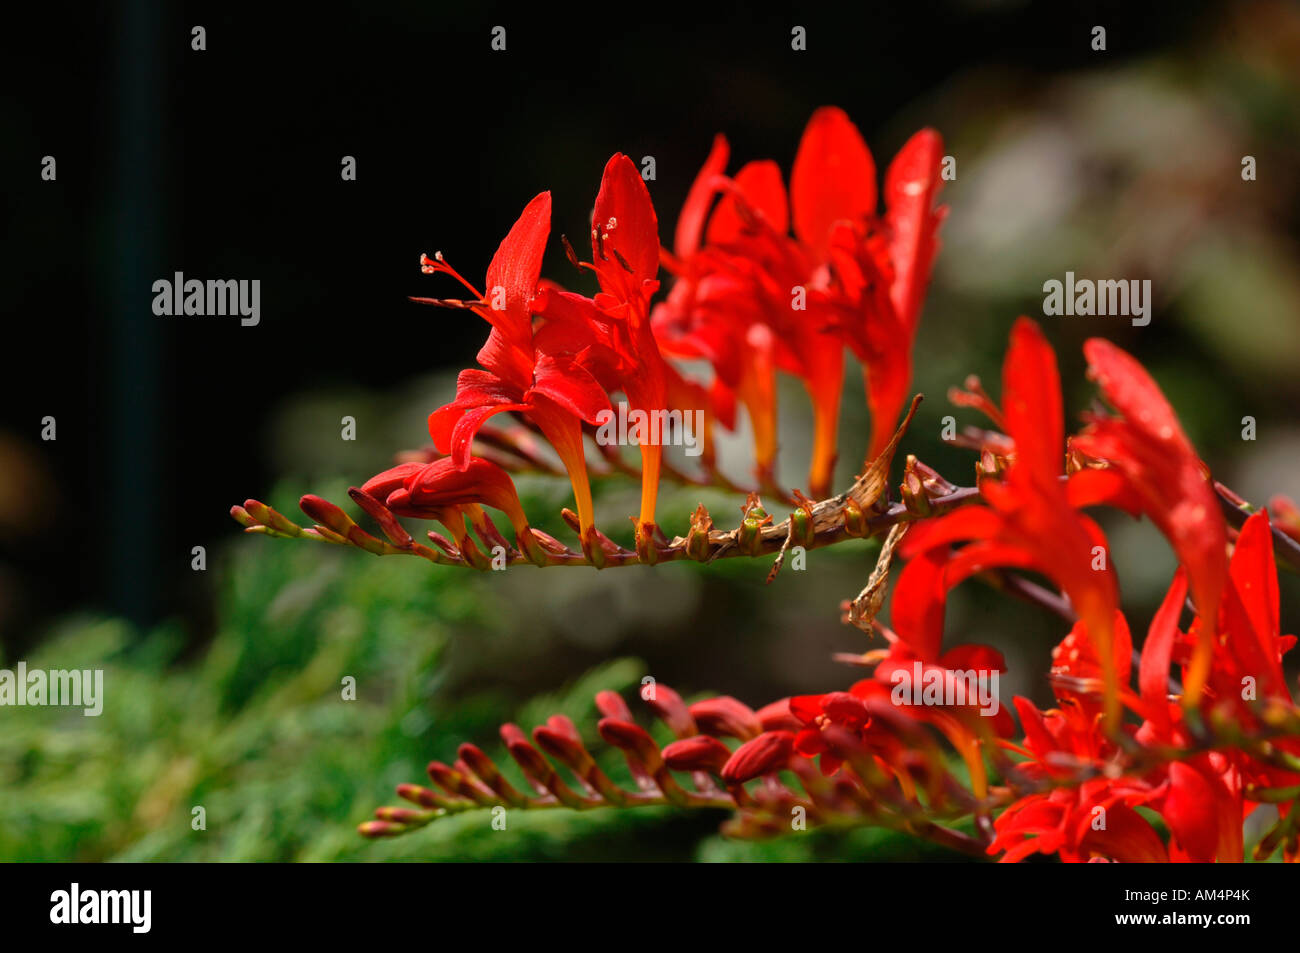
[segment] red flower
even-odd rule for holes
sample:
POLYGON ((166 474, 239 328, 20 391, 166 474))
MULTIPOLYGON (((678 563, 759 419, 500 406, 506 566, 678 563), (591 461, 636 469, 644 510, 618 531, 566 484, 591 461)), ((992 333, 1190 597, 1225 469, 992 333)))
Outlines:
POLYGON ((878 219, 874 160, 860 134, 839 108, 818 109, 806 129, 793 165, 789 197, 775 162, 748 162, 730 181, 721 176, 727 157, 726 142, 719 136, 684 205, 670 264, 679 279, 667 301, 656 313, 656 330, 674 354, 709 358, 715 369, 715 404, 725 421, 732 394, 747 406, 755 432, 755 452, 760 479, 770 478, 776 445, 774 369, 778 367, 800 377, 809 391, 814 411, 814 446, 809 482, 814 497, 828 495, 835 458, 845 339, 865 363, 874 425, 872 457, 886 444, 909 388, 911 343, 935 247, 934 234, 943 213, 932 206, 939 187, 940 139, 929 129, 918 134, 902 150, 886 176, 887 211, 878 219), (718 190, 724 193, 703 232, 707 244, 700 246, 700 235, 708 204, 718 190), (796 240, 786 233, 792 221, 796 240))
POLYGON ((495 414, 511 411, 527 415, 536 423, 561 457, 573 485, 585 551, 593 552, 591 533, 594 517, 582 439, 581 422, 595 423, 599 412, 611 408, 606 393, 588 367, 582 349, 595 339, 575 336, 571 327, 552 330, 544 327, 534 332, 532 314, 550 222, 551 194, 543 192, 531 201, 497 250, 488 269, 486 299, 439 257, 427 263, 427 271, 448 273, 461 280, 477 299, 466 306, 493 325, 487 342, 477 357, 484 370, 469 369, 459 374, 456 401, 433 412, 429 419, 429 431, 436 445, 462 469, 468 466, 473 438, 483 423, 495 414))
POLYGON ((1048 794, 1031 795, 1012 804, 995 821, 996 837, 987 850, 991 854, 1002 853, 1001 862, 1017 862, 1034 853, 1057 854, 1066 862, 1081 862, 1093 859, 1103 859, 1129 863, 1155 863, 1169 861, 1165 847, 1155 829, 1133 807, 1146 801, 1146 793, 1139 791, 1129 794, 1118 792, 1109 782, 1094 780, 1073 788, 1059 788, 1048 794))
POLYGON ((1187 702, 1196 703, 1208 675, 1220 598, 1227 577, 1226 524, 1204 469, 1173 410, 1149 374, 1134 358, 1104 339, 1094 338, 1084 344, 1091 377, 1096 380, 1109 401, 1124 418, 1096 417, 1072 445, 1081 452, 1105 460, 1123 475, 1143 510, 1169 540, 1189 576, 1193 596, 1202 619, 1201 639, 1185 684, 1187 702))
POLYGON ((864 733, 872 723, 871 716, 861 697, 875 693, 877 686, 871 682, 860 682, 849 692, 832 692, 821 695, 796 696, 789 700, 790 712, 804 725, 794 738, 794 751, 805 758, 821 756, 819 764, 823 774, 832 775, 838 770, 844 760, 823 739, 822 732, 832 725, 838 726, 865 740, 864 733))
POLYGON ((927 552, 946 565, 930 600, 920 600, 906 611, 929 614, 917 631, 936 632, 936 619, 941 621, 946 591, 970 575, 1000 566, 1037 571, 1056 581, 1068 596, 1094 646, 1105 685, 1107 715, 1112 724, 1119 714, 1118 688, 1113 661, 1113 622, 1118 603, 1117 584, 1102 530, 1077 511, 1062 481, 1065 443, 1061 393, 1055 356, 1036 324, 1023 317, 1014 326, 1004 367, 1002 416, 1015 449, 1003 478, 984 477, 979 486, 988 508, 966 507, 923 527, 904 540, 903 553, 909 559, 897 586, 913 585, 907 577, 922 573, 927 580, 934 574, 933 566, 917 559, 927 552), (963 541, 968 543, 952 554, 947 551, 950 544, 963 541))
MULTIPOLYGON (((596 274, 601 290, 592 300, 569 292, 547 290, 538 303, 538 309, 550 326, 568 331, 577 328, 591 334, 593 346, 586 354, 608 389, 619 388, 625 393, 632 409, 651 413, 669 408, 672 398, 686 396, 688 389, 663 358, 651 328, 649 302, 659 285, 657 278, 659 250, 657 217, 643 179, 632 160, 620 153, 608 161, 593 211, 592 241, 593 263, 589 266, 596 274)), ((642 486, 640 516, 637 522, 637 548, 644 561, 650 558, 655 525, 655 510, 663 446, 646 442, 639 447, 642 461, 642 486)))
MULTIPOLYGON (((1202 708, 1219 710, 1246 731, 1259 729, 1258 703, 1290 707, 1293 702, 1282 667, 1282 656, 1296 644, 1296 637, 1280 633, 1279 594, 1271 528, 1266 512, 1260 511, 1249 517, 1239 532, 1229 566, 1228 578, 1221 594, 1219 615, 1213 629, 1220 635, 1214 640, 1202 708)), ((1158 631, 1154 622, 1142 659, 1142 693, 1149 725, 1143 729, 1164 740, 1171 736, 1171 715, 1158 704, 1164 700, 1159 687, 1168 674, 1171 661, 1182 666, 1185 686, 1202 643, 1200 635, 1209 625, 1200 612, 1185 636, 1177 627, 1178 612, 1187 587, 1184 572, 1180 570, 1156 619, 1162 623, 1158 631)))
MULTIPOLYGON (((1016 862, 1034 853, 1056 854, 1069 863, 1099 858, 1129 862, 1161 862, 1169 860, 1164 845, 1151 825, 1133 809, 1162 795, 1164 788, 1140 778, 1102 776, 1055 788, 1050 793, 1029 795, 1010 805, 995 822, 996 837, 987 850, 991 854, 1003 853, 1001 862, 1016 862)), ((1115 754, 1114 744, 1100 729, 1099 718, 1066 695, 1060 710, 1040 712, 1027 698, 1014 699, 1026 737, 1021 753, 1031 759, 1016 766, 1018 772, 1031 779, 1055 779, 1059 784, 1077 774, 1095 771, 1106 775, 1106 765, 1115 754)))
POLYGON ((868 456, 876 457, 887 443, 906 400, 911 377, 911 351, 937 246, 936 233, 947 209, 934 205, 941 186, 942 139, 933 129, 923 129, 911 137, 890 164, 885 179, 883 217, 876 219, 875 165, 857 129, 840 109, 820 109, 809 123, 791 179, 796 234, 813 250, 814 260, 833 265, 833 301, 848 343, 864 366, 864 383, 874 426, 868 456))

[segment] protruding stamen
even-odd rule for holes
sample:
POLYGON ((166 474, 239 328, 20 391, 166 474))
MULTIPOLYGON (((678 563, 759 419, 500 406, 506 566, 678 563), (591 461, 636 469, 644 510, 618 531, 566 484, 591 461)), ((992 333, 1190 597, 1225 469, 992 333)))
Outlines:
POLYGON ((445 259, 441 251, 436 251, 432 259, 426 254, 421 254, 420 260, 421 270, 424 274, 435 274, 439 273, 446 274, 452 277, 465 287, 473 296, 477 304, 485 298, 477 289, 453 268, 445 259))

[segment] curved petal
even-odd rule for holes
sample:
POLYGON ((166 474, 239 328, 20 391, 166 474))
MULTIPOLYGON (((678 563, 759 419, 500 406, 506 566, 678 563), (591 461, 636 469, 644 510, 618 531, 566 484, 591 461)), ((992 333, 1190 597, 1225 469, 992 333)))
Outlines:
POLYGON ((528 306, 537 289, 545 247, 550 228, 551 194, 543 191, 527 205, 498 248, 487 270, 486 296, 490 308, 499 289, 504 302, 503 310, 508 318, 508 326, 493 321, 494 325, 502 327, 514 344, 530 336, 531 328, 528 306))
POLYGON ((611 411, 610 401, 605 391, 588 369, 570 358, 544 355, 537 361, 534 385, 525 396, 526 401, 533 394, 545 395, 575 416, 589 423, 597 423, 600 413, 611 411))
POLYGON ((1091 815, 1086 815, 1081 821, 1090 827, 1079 843, 1082 849, 1122 862, 1131 863, 1160 863, 1168 861, 1168 856, 1159 835, 1137 811, 1120 802, 1108 806, 1106 810, 1106 826, 1104 830, 1095 831, 1090 829, 1091 815))
POLYGON ((905 327, 914 330, 918 322, 933 261, 938 249, 936 233, 947 209, 933 207, 942 184, 941 169, 943 154, 942 138, 937 131, 927 128, 919 131, 908 140, 891 163, 886 173, 884 190, 885 220, 889 228, 889 246, 895 272, 891 295, 896 313, 905 327))
POLYGON ((490 417, 503 412, 528 410, 528 405, 521 403, 498 403, 467 409, 452 405, 434 412, 429 419, 430 432, 439 450, 448 454, 458 468, 463 470, 470 465, 472 442, 479 429, 490 417), (453 419, 446 413, 454 408, 456 415, 453 419), (451 422, 450 432, 446 427, 451 422), (440 437, 444 443, 438 443, 440 437))
POLYGON ((1054 352, 1036 323, 1022 316, 1015 323, 1004 365, 1003 382, 1003 411, 1008 433, 1015 440, 1016 467, 1024 467, 1042 482, 1052 481, 1063 472, 1064 450, 1064 420, 1059 373, 1054 352))
POLYGON ((1139 662, 1139 691, 1144 704, 1146 717, 1163 730, 1169 721, 1167 698, 1169 691, 1169 678, 1173 647, 1179 631, 1178 623, 1187 591, 1187 578, 1185 569, 1179 567, 1168 591, 1150 624, 1139 662))
POLYGON ((1181 845, 1196 862, 1208 862, 1214 859, 1219 843, 1218 815, 1214 790, 1208 780, 1192 766, 1176 761, 1169 765, 1170 786, 1160 813, 1181 845))
POLYGON ((895 585, 891 599, 890 620, 897 635, 924 661, 933 661, 939 657, 943 631, 946 594, 944 583, 944 570, 948 561, 947 549, 935 548, 926 551, 906 564, 895 585))
POLYGON ((678 218, 674 239, 674 250, 676 255, 683 258, 693 255, 698 249, 711 202, 716 191, 713 181, 724 172, 729 156, 729 147, 724 135, 718 134, 714 139, 710 153, 691 186, 678 218))

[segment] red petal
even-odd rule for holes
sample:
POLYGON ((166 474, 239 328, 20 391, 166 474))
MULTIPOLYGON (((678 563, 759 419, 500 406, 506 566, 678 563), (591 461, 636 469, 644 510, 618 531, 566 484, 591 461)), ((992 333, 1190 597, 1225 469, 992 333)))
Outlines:
POLYGON ((1218 845, 1218 822, 1214 791, 1207 779, 1195 768, 1181 762, 1172 762, 1169 766, 1170 787, 1161 812, 1171 831, 1193 859, 1198 862, 1209 862, 1214 859, 1218 845))
POLYGON ((699 246, 702 231, 716 188, 712 181, 724 172, 729 154, 729 148, 726 138, 719 133, 715 138, 709 155, 693 183, 679 215, 674 238, 674 250, 677 256, 685 258, 694 254, 699 246))
POLYGON ((934 208, 935 199, 942 185, 941 172, 943 146, 941 136, 934 129, 923 129, 912 136, 890 164, 885 177, 885 219, 890 228, 890 251, 895 270, 891 294, 896 312, 906 329, 916 329, 937 247, 935 234, 946 210, 934 208))
POLYGON ((946 549, 936 547, 907 563, 897 580, 891 602, 891 623, 898 636, 924 661, 933 661, 939 657, 942 640, 946 594, 943 578, 948 559, 946 549))
POLYGON ((544 355, 538 360, 535 370, 535 383, 524 399, 534 394, 544 395, 577 417, 589 423, 596 423, 598 415, 603 411, 611 411, 611 405, 604 389, 586 367, 569 358, 544 355))
POLYGON ((613 294, 621 300, 629 300, 627 295, 613 289, 623 289, 629 280, 632 291, 639 291, 641 282, 655 278, 658 269, 659 247, 657 218, 645 183, 635 164, 625 155, 618 153, 611 157, 605 168, 593 215, 593 232, 599 232, 600 240, 593 235, 593 257, 603 289, 613 294), (617 259, 616 251, 632 269, 630 277, 617 259))
POLYGON ((791 697, 786 704, 787 711, 801 723, 808 724, 823 714, 823 705, 824 695, 805 695, 791 697))
MULTIPOLYGON (((471 447, 478 430, 490 417, 503 412, 528 410, 528 405, 520 403, 502 403, 464 410, 455 422, 446 446, 439 446, 440 450, 450 455, 450 459, 461 469, 465 469, 473 458, 471 454, 471 447)), ((439 417, 440 411, 435 411, 429 421, 431 434, 445 426, 445 418, 439 417)))
POLYGON ((1160 440, 1178 444, 1189 452, 1192 448, 1184 433, 1173 409, 1162 392, 1141 364, 1129 354, 1105 339, 1093 338, 1084 343, 1084 352, 1088 361, 1090 376, 1096 381, 1112 405, 1124 415, 1125 419, 1143 431, 1160 440))
POLYGON ((1177 571, 1166 595, 1151 622, 1142 651, 1139 667, 1139 690, 1145 706, 1146 717, 1164 728, 1168 721, 1169 676, 1173 646, 1179 632, 1178 623, 1187 591, 1186 571, 1181 567, 1177 571))
POLYGON ((1071 506, 1077 509, 1098 505, 1106 505, 1120 509, 1137 519, 1141 512, 1143 503, 1121 471, 1113 468, 1094 468, 1090 467, 1075 472, 1067 479, 1067 498, 1071 506))
POLYGON ((387 500, 389 494, 400 487, 404 487, 407 480, 413 475, 423 469, 426 464, 415 462, 401 464, 380 473, 366 481, 361 487, 362 491, 382 502, 387 500))
POLYGON ((526 207, 498 248, 488 268, 485 294, 489 305, 494 299, 495 289, 500 288, 504 291, 505 312, 509 319, 509 325, 502 324, 513 343, 522 343, 532 335, 528 306, 537 288, 546 241, 549 233, 551 212, 551 197, 548 191, 536 196, 526 207))
POLYGON ((476 356, 477 362, 493 374, 521 390, 531 383, 534 358, 534 349, 530 329, 516 329, 512 331, 505 331, 495 325, 491 330, 488 338, 476 356))
POLYGON ((795 232, 819 262, 826 260, 831 228, 839 220, 860 221, 875 214, 877 205, 876 171, 874 161, 863 138, 844 112, 836 107, 822 107, 815 112, 804 132, 791 172, 791 196, 795 232))
POLYGON ((461 407, 468 408, 519 400, 519 390, 491 372, 471 368, 459 372, 457 379, 457 389, 455 403, 461 407))
POLYGON ((1008 433, 1015 440, 1016 467, 1024 467, 1043 483, 1053 480, 1063 472, 1064 448, 1064 424, 1060 381, 1055 355, 1037 324, 1024 316, 1015 322, 1003 372, 1003 411, 1008 433))
POLYGON ((1280 632, 1279 609, 1279 592, 1272 534, 1267 512, 1262 510, 1249 517, 1240 529, 1230 564, 1230 577, 1257 641, 1260 653, 1280 680, 1281 674, 1276 640, 1280 632))
POLYGON ((938 661, 940 667, 950 670, 985 672, 1006 672, 1007 668, 1004 656, 997 650, 990 646, 979 644, 963 644, 954 647, 943 654, 938 661))
POLYGON ((410 504, 417 507, 432 508, 482 503, 506 513, 517 528, 526 522, 511 478, 505 470, 485 459, 473 457, 463 466, 458 467, 450 457, 444 457, 423 467, 405 482, 410 504))
POLYGON ((1106 829, 1102 831, 1091 831, 1091 813, 1081 820, 1089 829, 1079 844, 1082 849, 1092 851, 1118 861, 1128 863, 1164 863, 1169 859, 1161 839, 1147 821, 1136 811, 1121 802, 1106 807, 1106 829))
POLYGON ((1172 409, 1151 376, 1133 357, 1104 339, 1092 338, 1084 344, 1090 376, 1097 381, 1110 403, 1123 414, 1124 420, 1100 420, 1074 441, 1080 450, 1094 456, 1105 456, 1124 473, 1143 500, 1144 509, 1168 539, 1187 571, 1199 614, 1214 622, 1227 576, 1226 525, 1213 490, 1203 474, 1199 459, 1183 432, 1172 409))
POLYGON ((835 722, 852 726, 860 726, 866 723, 870 718, 867 707, 859 698, 848 692, 830 692, 823 698, 823 711, 835 722))

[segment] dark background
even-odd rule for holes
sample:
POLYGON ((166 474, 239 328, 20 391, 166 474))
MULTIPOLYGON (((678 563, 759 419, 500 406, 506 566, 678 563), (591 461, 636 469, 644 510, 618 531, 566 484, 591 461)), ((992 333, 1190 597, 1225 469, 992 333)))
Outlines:
MULTIPOLYGON (((0 26, 0 253, 3 377, 0 411, 0 664, 104 669, 109 699, 101 718, 54 706, 8 710, 0 745, 0 858, 30 860, 952 859, 876 829, 744 846, 715 835, 721 816, 646 812, 526 812, 500 837, 472 812, 395 841, 361 841, 354 826, 467 739, 500 756, 496 725, 509 718, 528 728, 560 710, 576 720, 602 758, 591 695, 607 688, 633 699, 646 674, 685 693, 728 693, 756 706, 790 694, 846 687, 857 675, 831 655, 871 647, 838 614, 874 566, 874 543, 810 552, 808 568, 764 585, 768 562, 478 574, 242 535, 228 508, 254 496, 301 520, 294 503, 306 491, 333 499, 426 440, 425 415, 447 399, 485 336, 481 321, 410 304, 408 295, 457 295, 450 279, 420 275, 417 256, 438 250, 477 283, 501 237, 536 192, 552 189, 555 215, 544 275, 590 291, 561 255, 558 235, 584 235, 603 164, 616 150, 657 160, 652 192, 665 241, 715 132, 731 139, 732 165, 770 157, 788 174, 804 125, 817 106, 840 105, 860 127, 882 173, 900 145, 924 124, 940 129, 958 172, 941 197, 951 207, 915 348, 914 388, 928 395, 903 446, 959 484, 972 482, 973 455, 941 443, 942 417, 982 423, 944 400, 946 388, 977 372, 996 396, 1007 334, 1018 313, 1037 317, 1057 351, 1070 429, 1097 394, 1084 375, 1079 345, 1098 334, 1133 352, 1160 384, 1212 472, 1255 503, 1300 492, 1300 11, 1294 1, 1069 3, 990 0, 748 8, 737 5, 188 4, 143 1, 62 5, 0 26), (1044 318, 1042 283, 1065 274, 1153 281, 1155 316, 1143 329, 1120 317, 1044 318), (261 280, 261 320, 152 315, 152 283, 180 271, 193 278, 261 280), (342 414, 357 417, 357 441, 339 440, 342 414), (807 27, 808 50, 789 49, 794 24, 807 27), (207 547, 208 572, 191 571, 193 546, 207 547), (340 677, 356 677, 357 701, 340 699, 340 677), (357 181, 340 180, 342 156, 357 158, 357 181), (58 440, 40 440, 42 417, 57 418, 58 440), (1258 159, 1258 180, 1240 178, 1242 156, 1258 159), (207 831, 190 827, 195 804, 210 811, 207 831), (58 160, 56 182, 39 178, 44 155, 58 160), (496 24, 507 27, 507 51, 489 48, 496 24), (1091 49, 1093 25, 1107 28, 1107 50, 1091 49), (206 51, 191 50, 192 26, 206 28, 206 51), (1257 440, 1242 439, 1242 417, 1257 420, 1257 440)), ((1060 619, 972 580, 951 594, 944 639, 995 645, 1009 660, 1000 694, 1050 702, 1049 653, 1067 629, 1060 619)), ((1137 641, 1175 571, 1170 547, 1149 522, 1101 513, 1137 641)), ((782 379, 779 480, 802 486, 809 442, 807 397, 782 379)), ((739 516, 735 494, 663 486, 659 522, 674 534, 702 499, 722 528, 739 516)), ((851 479, 869 435, 857 370, 848 369, 837 487, 851 479)), ((534 525, 564 535, 556 514, 569 500, 566 481, 520 477, 520 492, 534 525)), ((599 525, 625 540, 636 481, 611 479, 596 484, 599 525)), ((1300 577, 1282 574, 1282 631, 1300 631, 1300 577)), ((739 481, 750 468, 742 434, 723 461, 739 481)))
MULTIPOLYGON (((435 293, 416 267, 418 253, 441 249, 470 276, 477 275, 524 202, 545 187, 555 194, 555 232, 582 233, 603 162, 614 150, 657 157, 656 197, 665 236, 714 132, 726 129, 736 157, 775 156, 787 170, 800 128, 816 105, 834 102, 850 112, 884 163, 907 132, 888 120, 974 64, 1002 63, 1025 90, 1067 71, 1108 68, 1205 29, 1204 4, 1183 1, 1139 4, 916 3, 750 9, 743 5, 606 4, 592 11, 561 3, 522 7, 401 2, 295 6, 154 3, 76 4, 6 33, 3 126, 5 431, 23 453, 24 511, 4 535, 1 622, 10 649, 26 644, 51 617, 90 604, 145 624, 180 613, 202 634, 206 595, 189 571, 190 547, 232 534, 227 507, 263 490, 271 479, 265 424, 269 407, 301 388, 340 385, 376 390, 436 367, 468 365, 482 329, 412 305, 404 296, 435 293), (236 318, 154 317, 151 283, 176 271, 191 277, 262 280, 262 324, 244 329, 236 318), (1109 25, 1108 54, 1091 52, 1088 32, 1096 21, 1109 25), (790 26, 808 27, 809 51, 790 50, 790 26), (40 419, 57 417, 58 442, 39 442, 40 419), (39 180, 40 158, 57 158, 57 182, 39 180), (507 51, 490 50, 490 29, 507 26, 507 51), (343 155, 357 158, 357 181, 339 179, 343 155), (190 28, 206 27, 207 51, 190 50, 190 28)), ((546 273, 573 279, 553 241, 546 273)), ((386 461, 355 460, 358 478, 386 461)))

